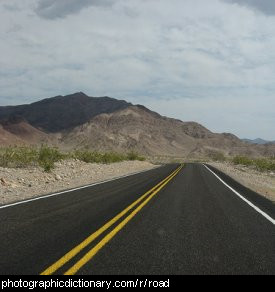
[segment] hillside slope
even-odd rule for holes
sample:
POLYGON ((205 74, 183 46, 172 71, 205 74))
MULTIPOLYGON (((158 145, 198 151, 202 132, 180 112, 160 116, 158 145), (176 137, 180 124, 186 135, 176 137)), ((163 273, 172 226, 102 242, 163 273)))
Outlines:
POLYGON ((0 120, 6 119, 14 116, 18 116, 23 118, 32 126, 48 133, 55 133, 76 127, 85 123, 95 116, 102 113, 110 113, 127 107, 132 104, 126 102, 107 97, 96 98, 94 97, 90 97, 81 92, 80 92, 65 96, 57 96, 52 98, 48 98, 31 104, 15 106, 0 106, 0 120))
POLYGON ((134 150, 147 155, 160 155, 196 158, 210 156, 220 151, 226 155, 275 156, 275 145, 270 144, 262 145, 249 144, 230 133, 217 134, 210 131, 196 122, 186 122, 162 116, 141 105, 133 105, 125 101, 106 97, 97 98, 90 97, 80 92, 66 96, 60 96, 46 99, 27 105, 0 107, 0 145, 15 145, 29 144, 33 145, 45 143, 59 146, 66 149, 89 148, 101 151, 117 151, 122 152, 134 150))
POLYGON ((26 145, 47 144, 51 144, 57 143, 57 139, 56 139, 55 135, 50 135, 30 125, 27 121, 20 117, 14 116, 4 120, 0 121, 0 143, 5 146, 10 145, 26 145))
POLYGON ((269 149, 263 146, 259 147, 248 145, 235 136, 227 133, 219 134, 213 133, 198 123, 192 122, 183 122, 179 120, 164 117, 147 109, 142 106, 129 106, 128 108, 109 114, 102 114, 95 117, 88 122, 64 134, 61 142, 65 145, 69 145, 74 148, 85 147, 89 147, 100 150, 126 151, 130 149, 149 155, 164 155, 188 157, 198 157, 207 156, 214 152, 222 152, 227 155, 234 155, 239 154, 255 156, 263 155, 265 152, 272 153, 275 148, 269 149))

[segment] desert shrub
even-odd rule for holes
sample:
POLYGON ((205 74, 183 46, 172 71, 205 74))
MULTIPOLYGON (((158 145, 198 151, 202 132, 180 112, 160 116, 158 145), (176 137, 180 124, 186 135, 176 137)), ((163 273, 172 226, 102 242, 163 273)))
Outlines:
POLYGON ((100 153, 94 152, 87 150, 76 150, 73 155, 74 158, 87 163, 100 163, 101 161, 101 157, 102 155, 100 153))
POLYGON ((262 171, 274 171, 275 169, 275 162, 271 160, 265 159, 255 159, 254 162, 254 164, 257 170, 262 171))
POLYGON ((247 157, 243 156, 235 156, 232 161, 234 164, 239 165, 243 165, 248 166, 253 165, 253 160, 247 157))
POLYGON ((114 163, 129 160, 144 160, 146 159, 133 152, 131 152, 126 155, 120 153, 112 152, 101 153, 87 150, 78 150, 74 152, 73 157, 79 160, 83 161, 87 163, 105 163, 103 164, 114 163))
POLYGON ((34 148, 26 147, 7 147, 9 148, 2 149, 0 156, 0 166, 5 167, 12 167, 17 168, 26 167, 31 165, 35 165, 38 157, 37 152, 34 148))
POLYGON ((243 156, 237 156, 232 159, 234 164, 244 165, 247 166, 251 166, 255 167, 258 171, 275 171, 275 162, 273 159, 261 158, 251 159, 247 157, 243 156))
POLYGON ((126 157, 122 154, 117 153, 113 152, 102 153, 85 150, 84 151, 78 150, 79 151, 75 151, 74 156, 76 158, 87 163, 105 163, 105 164, 109 163, 113 163, 122 161, 126 160, 126 157))
POLYGON ((51 172, 54 168, 54 162, 50 160, 48 160, 40 162, 40 166, 44 169, 45 172, 51 172))
POLYGON ((40 166, 45 170, 43 171, 50 172, 54 167, 54 163, 61 160, 65 159, 68 156, 66 155, 61 153, 57 148, 52 148, 44 145, 43 144, 39 150, 38 157, 38 162, 40 166))
POLYGON ((32 147, 10 147, 1 149, 0 154, 0 166, 5 167, 10 167, 19 168, 31 166, 35 166, 40 165, 45 171, 49 171, 54 168, 54 163, 67 157, 67 155, 61 153, 57 148, 53 148, 43 145, 39 149, 32 147))
POLYGON ((141 156, 139 156, 139 154, 133 151, 132 151, 128 153, 127 156, 127 160, 134 161, 134 160, 143 161, 145 160, 145 158, 141 156))
POLYGON ((146 160, 135 152, 131 152, 127 154, 123 154, 114 152, 100 153, 95 151, 83 150, 77 150, 72 153, 64 153, 60 152, 57 148, 50 147, 46 145, 42 145, 40 148, 24 147, 18 147, 0 148, 0 166, 5 167, 20 167, 35 166, 40 165, 46 172, 50 172, 55 166, 55 162, 66 159, 70 158, 74 158, 87 163, 105 163, 105 164, 118 162, 128 160, 146 160))
POLYGON ((213 151, 209 153, 210 158, 215 161, 219 161, 222 162, 226 161, 226 159, 225 155, 221 152, 215 151, 213 151))
POLYGON ((128 159, 125 156, 125 155, 117 153, 111 152, 110 153, 106 153, 102 155, 102 162, 105 163, 111 163, 120 162, 128 159))

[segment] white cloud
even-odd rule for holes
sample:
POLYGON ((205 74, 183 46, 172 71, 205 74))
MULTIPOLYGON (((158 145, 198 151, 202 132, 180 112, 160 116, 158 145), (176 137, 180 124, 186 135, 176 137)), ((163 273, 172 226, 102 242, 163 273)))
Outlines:
POLYGON ((164 114, 170 115, 177 112, 177 118, 203 121, 214 130, 235 132, 247 136, 262 136, 258 128, 269 129, 270 120, 263 118, 257 121, 257 127, 251 128, 244 123, 241 132, 237 123, 227 123, 232 117, 236 118, 235 107, 240 108, 237 113, 252 119, 254 113, 253 108, 244 104, 252 104, 263 113, 270 108, 261 105, 270 103, 274 92, 275 64, 275 19, 256 12, 245 6, 217 0, 192 0, 160 0, 74 1, 0 0, 0 84, 1 88, 0 103, 20 103, 60 94, 83 91, 91 95, 108 95, 154 106, 164 114), (204 108, 207 113, 202 120, 199 117, 204 108), (227 110, 224 110, 223 104, 227 104, 227 110), (217 114, 223 112, 222 117, 217 114))
POLYGON ((233 3, 235 3, 246 6, 246 7, 250 7, 262 12, 265 14, 270 15, 275 15, 275 2, 272 0, 225 0, 225 1, 233 3))
POLYGON ((80 0, 82 1, 76 0, 38 0, 38 2, 37 6, 35 10, 39 16, 40 16, 47 19, 51 19, 62 18, 68 15, 76 13, 85 8, 91 6, 107 6, 111 5, 115 1, 111 0, 80 0))

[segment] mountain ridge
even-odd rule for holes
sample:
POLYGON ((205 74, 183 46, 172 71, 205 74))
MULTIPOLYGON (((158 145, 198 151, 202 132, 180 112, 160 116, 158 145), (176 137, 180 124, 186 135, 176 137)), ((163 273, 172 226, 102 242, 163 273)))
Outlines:
POLYGON ((131 104, 125 101, 112 98, 106 96, 102 97, 90 97, 82 92, 79 92, 65 96, 60 95, 50 98, 48 98, 29 104, 14 106, 10 106, 0 107, 0 120, 7 119, 14 115, 22 117, 26 120, 34 127, 42 130, 48 133, 55 133, 75 127, 84 123, 91 119, 95 115, 106 112, 112 112, 119 109, 125 108, 131 104))
POLYGON ((108 97, 90 97, 81 92, 65 96, 58 96, 41 100, 32 104, 7 107, 0 107, 0 124, 5 143, 0 141, 5 146, 10 139, 11 144, 37 144, 46 143, 68 149, 88 148, 100 151, 115 151, 122 152, 133 150, 149 156, 156 155, 162 155, 188 157, 210 157, 213 153, 220 152, 227 156, 238 155, 261 156, 270 156, 275 154, 275 145, 254 145, 246 143, 231 133, 214 133, 198 123, 194 122, 187 122, 163 116, 141 105, 134 105, 124 100, 119 100, 108 97))
POLYGON ((271 141, 265 140, 261 138, 251 139, 244 138, 243 140, 242 138, 243 141, 248 143, 251 144, 265 145, 266 144, 275 144, 275 141, 271 141))

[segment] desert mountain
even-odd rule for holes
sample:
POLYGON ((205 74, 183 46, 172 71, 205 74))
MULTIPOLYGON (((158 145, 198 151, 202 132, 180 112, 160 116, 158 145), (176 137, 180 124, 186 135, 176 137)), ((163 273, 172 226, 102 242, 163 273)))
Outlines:
POLYGON ((230 133, 217 134, 210 131, 198 123, 192 122, 186 122, 162 116, 140 105, 133 105, 128 102, 107 97, 96 98, 87 96, 83 93, 76 93, 68 96, 58 96, 27 105, 0 107, 0 141, 1 145, 18 144, 38 144, 45 143, 57 145, 65 149, 83 148, 87 147, 92 149, 104 151, 125 151, 134 150, 147 155, 161 155, 187 157, 204 157, 219 152, 229 155, 241 154, 254 156, 269 155, 275 155, 275 145, 252 145, 245 142, 230 133))
POLYGON ((132 104, 108 97, 100 97, 102 98, 89 97, 81 92, 79 92, 74 94, 65 96, 58 96, 42 100, 31 104, 25 105, 0 107, 0 120, 6 119, 15 116, 23 118, 32 126, 48 133, 54 133, 73 128, 79 125, 81 125, 87 122, 95 116, 102 113, 109 113, 126 108, 132 104))
POLYGON ((11 133, 5 130, 1 124, 0 125, 0 144, 1 146, 18 145, 24 144, 24 142, 22 140, 11 133))
POLYGON ((151 155, 160 155, 193 157, 202 157, 212 155, 213 153, 222 152, 227 155, 234 155, 239 154, 255 156, 262 155, 272 155, 275 148, 249 146, 234 135, 227 133, 219 134, 213 133, 198 123, 192 122, 183 122, 179 120, 164 117, 142 106, 139 105, 135 106, 130 106, 124 109, 108 114, 101 114, 93 118, 89 122, 63 134, 62 143, 76 148, 89 146, 94 149, 103 150, 125 151, 132 149, 144 154, 151 155))
POLYGON ((269 141, 259 138, 255 139, 242 139, 243 141, 248 143, 251 144, 265 145, 266 144, 275 144, 275 141, 269 141))
POLYGON ((15 115, 0 121, 0 143, 6 146, 9 145, 27 145, 31 144, 33 145, 45 143, 46 144, 54 144, 56 139, 53 135, 49 135, 38 129, 32 126, 24 119, 15 115))

